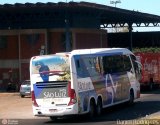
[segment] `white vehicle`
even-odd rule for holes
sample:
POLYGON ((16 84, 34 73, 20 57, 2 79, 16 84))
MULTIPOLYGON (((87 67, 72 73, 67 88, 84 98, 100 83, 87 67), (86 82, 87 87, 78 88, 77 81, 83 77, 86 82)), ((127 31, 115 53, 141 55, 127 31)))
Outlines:
POLYGON ((20 95, 22 98, 26 96, 30 96, 31 94, 31 89, 30 80, 24 80, 21 85, 20 88, 20 95))
POLYGON ((88 49, 74 50, 70 52, 58 53, 52 55, 36 56, 31 58, 30 65, 30 69, 31 89, 33 105, 33 112, 35 116, 48 116, 52 119, 65 116, 85 114, 88 113, 90 117, 93 117, 95 114, 100 115, 103 108, 115 105, 121 103, 126 102, 133 103, 135 99, 140 97, 140 86, 138 81, 136 71, 138 67, 136 59, 133 53, 127 49, 121 48, 105 48, 101 49, 88 49))

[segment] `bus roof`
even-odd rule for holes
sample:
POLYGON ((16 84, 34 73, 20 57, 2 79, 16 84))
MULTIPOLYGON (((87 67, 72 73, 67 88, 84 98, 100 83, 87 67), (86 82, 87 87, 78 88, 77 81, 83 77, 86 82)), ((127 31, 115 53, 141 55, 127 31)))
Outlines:
POLYGON ((70 52, 62 52, 54 54, 44 55, 31 57, 34 59, 37 57, 43 57, 41 58, 46 57, 57 55, 58 57, 58 55, 60 56, 64 56, 68 57, 69 55, 72 56, 77 55, 81 55, 96 54, 108 54, 106 53, 111 54, 117 53, 128 54, 133 54, 131 51, 125 48, 95 48, 91 49, 80 49, 74 50, 70 52))
POLYGON ((109 53, 115 53, 119 52, 125 54, 133 54, 131 51, 125 48, 96 48, 94 49, 80 49, 71 51, 72 56, 73 55, 77 55, 90 54, 94 54, 109 53))

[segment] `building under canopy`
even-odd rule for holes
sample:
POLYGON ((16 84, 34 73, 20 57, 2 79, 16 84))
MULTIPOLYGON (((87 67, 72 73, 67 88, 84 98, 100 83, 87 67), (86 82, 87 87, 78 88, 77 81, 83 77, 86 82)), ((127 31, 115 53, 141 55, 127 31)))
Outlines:
POLYGON ((143 26, 159 26, 160 20, 160 16, 128 10, 98 4, 94 3, 82 2, 72 2, 66 3, 64 2, 52 3, 30 3, 20 4, 22 3, 8 4, 0 5, 0 59, 0 83, 1 89, 7 89, 7 82, 13 82, 18 83, 23 80, 29 79, 29 61, 31 57, 36 55, 43 54, 49 54, 62 51, 69 51, 73 49, 90 48, 101 47, 120 46, 124 44, 121 36, 111 35, 108 34, 106 28, 109 27, 116 27, 117 25, 121 27, 128 26, 129 31, 126 42, 124 47, 128 47, 132 49, 133 36, 132 33, 132 27, 133 25, 138 27, 143 26))

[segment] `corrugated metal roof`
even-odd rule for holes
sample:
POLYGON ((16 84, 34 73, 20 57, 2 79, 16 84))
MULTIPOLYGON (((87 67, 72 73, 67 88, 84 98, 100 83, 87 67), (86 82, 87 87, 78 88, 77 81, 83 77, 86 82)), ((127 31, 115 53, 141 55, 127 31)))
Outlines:
POLYGON ((5 28, 9 26, 14 28, 21 27, 21 28, 30 27, 34 26, 34 28, 39 27, 41 28, 46 27, 53 27, 57 26, 62 27, 66 24, 64 24, 64 20, 66 17, 66 13, 68 17, 69 18, 71 27, 75 27, 77 26, 81 27, 89 25, 86 21, 86 24, 83 23, 79 25, 75 22, 78 21, 79 24, 81 20, 83 22, 88 19, 88 23, 93 20, 93 24, 89 26, 92 27, 92 25, 97 25, 94 28, 104 24, 113 24, 138 23, 136 24, 146 23, 146 27, 149 23, 153 23, 155 24, 160 23, 160 16, 134 11, 117 8, 99 4, 94 3, 82 2, 71 2, 67 3, 63 2, 54 3, 50 2, 46 3, 42 3, 38 2, 39 3, 29 3, 21 4, 23 3, 8 4, 0 5, 0 28, 5 28), (28 22, 32 22, 30 25, 26 23, 28 22), (53 23, 55 24, 50 24, 53 23))

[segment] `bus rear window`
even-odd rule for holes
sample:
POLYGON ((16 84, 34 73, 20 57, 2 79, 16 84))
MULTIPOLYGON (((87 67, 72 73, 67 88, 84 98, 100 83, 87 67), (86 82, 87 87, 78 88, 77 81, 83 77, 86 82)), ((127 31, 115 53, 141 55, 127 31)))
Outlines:
POLYGON ((60 81, 69 80, 70 78, 70 70, 69 61, 69 57, 63 56, 59 56, 55 55, 53 56, 48 56, 38 57, 34 59, 33 58, 32 65, 32 72, 31 70, 32 75, 36 74, 40 75, 41 78, 42 76, 43 81, 48 81, 49 79, 49 77, 55 77, 55 75, 57 79, 55 80, 60 81), (43 79, 43 77, 46 77, 46 80, 43 79), (48 80, 47 78, 48 76, 48 80))

